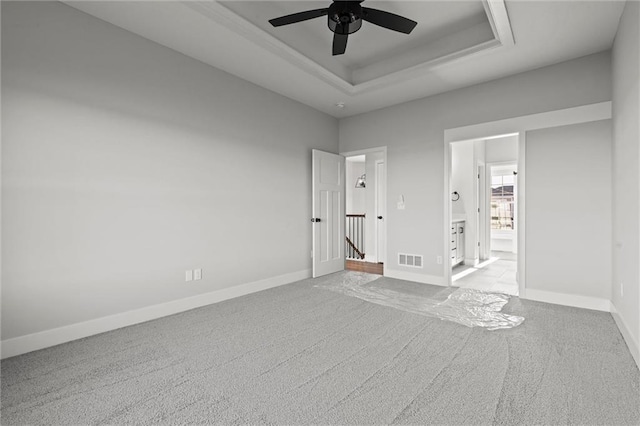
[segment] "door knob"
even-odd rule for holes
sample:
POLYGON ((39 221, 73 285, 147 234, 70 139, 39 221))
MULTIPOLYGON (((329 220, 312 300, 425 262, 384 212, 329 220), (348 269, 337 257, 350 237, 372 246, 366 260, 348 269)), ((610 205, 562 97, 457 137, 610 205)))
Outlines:
POLYGON ((383 217, 381 216, 377 216, 378 219, 383 219, 383 217))
POLYGON ((312 217, 311 222, 321 222, 321 219, 319 218, 313 218, 312 217))

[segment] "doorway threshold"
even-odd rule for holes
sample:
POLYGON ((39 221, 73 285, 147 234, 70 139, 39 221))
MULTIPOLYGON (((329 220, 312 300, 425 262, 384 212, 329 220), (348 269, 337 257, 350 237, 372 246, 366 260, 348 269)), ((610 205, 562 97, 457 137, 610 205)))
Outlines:
POLYGON ((345 262, 345 269, 352 271, 363 272, 372 274, 383 275, 383 263, 375 263, 362 261, 352 260, 347 259, 345 262))

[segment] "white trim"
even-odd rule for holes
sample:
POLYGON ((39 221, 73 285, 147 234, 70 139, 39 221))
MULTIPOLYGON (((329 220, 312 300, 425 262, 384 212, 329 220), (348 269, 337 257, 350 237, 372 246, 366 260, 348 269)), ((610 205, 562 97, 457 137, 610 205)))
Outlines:
POLYGON ((515 45, 515 42, 506 7, 504 0, 483 0, 483 5, 484 7, 493 32, 496 39, 499 40, 502 46, 511 46, 515 45))
MULTIPOLYGON (((524 207, 525 191, 525 131, 502 133, 498 136, 490 136, 483 138, 475 138, 467 140, 493 140, 501 137, 518 136, 518 157, 515 161, 484 162, 485 182, 484 192, 488 196, 491 192, 491 173, 492 167, 504 165, 516 165, 518 171, 517 210, 517 261, 518 267, 516 280, 518 284, 520 295, 525 295, 525 234, 525 211, 524 207)), ((459 141, 447 141, 447 134, 449 130, 445 130, 445 144, 449 146, 444 148, 445 156, 445 222, 444 253, 451 253, 451 243, 447 231, 450 227, 451 201, 450 197, 451 189, 451 174, 452 144, 459 141)), ((481 226, 486 226, 485 236, 486 240, 484 244, 488 243, 487 252, 490 258, 492 232, 486 222, 481 226)), ((444 282, 451 286, 453 285, 451 268, 445 265, 444 282)), ((485 202, 485 219, 490 218, 490 202, 485 202)), ((476 235, 478 235, 481 224, 477 223, 476 235)), ((465 264, 469 264, 465 259, 465 264)))
POLYGON ((340 155, 347 157, 370 154, 379 152, 383 152, 383 156, 385 161, 386 161, 387 153, 387 146, 380 146, 378 147, 370 148, 352 151, 346 152, 340 152, 340 155))
POLYGON ((509 135, 520 132, 596 121, 612 118, 611 101, 592 104, 535 114, 455 128, 445 130, 445 143, 466 141, 471 140, 486 139, 500 135, 509 135))
POLYGON ((542 302, 587 309, 610 312, 611 308, 611 302, 607 299, 571 294, 559 293, 528 288, 526 292, 526 297, 521 295, 520 298, 542 302))
POLYGON ((527 294, 526 285, 526 228, 526 199, 525 195, 526 189, 526 131, 520 130, 518 138, 518 160, 517 167, 518 171, 517 180, 517 229, 517 280, 520 296, 525 298, 527 294))
MULTIPOLYGON (((382 153, 382 161, 384 164, 384 185, 385 199, 388 203, 388 186, 387 169, 388 171, 387 154, 387 146, 380 146, 377 147, 339 153, 345 158, 355 156, 377 153, 382 153)), ((387 250, 386 250, 388 239, 388 228, 385 223, 383 237, 385 244, 385 249, 381 259, 373 255, 367 255, 365 252, 365 261, 376 263, 380 262, 387 265, 387 250)), ((382 206, 383 212, 382 216, 386 219, 388 213, 386 204, 382 206)), ((346 190, 345 195, 346 197, 346 190)))
POLYGON ((452 209, 451 204, 451 172, 452 146, 451 142, 447 138, 447 134, 448 130, 445 130, 444 147, 444 200, 444 221, 442 229, 443 231, 443 245, 442 258, 443 256, 444 285, 448 286, 452 286, 452 266, 450 261, 451 257, 451 213, 452 209))
POLYGON ((386 277, 403 280, 446 287, 447 285, 445 280, 441 277, 430 275, 420 274, 412 272, 403 271, 384 268, 384 276, 386 277))
POLYGON ((376 210, 375 215, 383 217, 381 226, 379 221, 376 217, 376 225, 374 228, 376 252, 375 252, 376 262, 385 264, 386 258, 386 254, 385 250, 386 246, 386 223, 383 221, 387 219, 386 208, 386 157, 383 152, 383 159, 374 161, 375 173, 375 182, 374 205, 376 210), (380 232, 380 227, 383 226, 383 233, 380 232), (382 166, 382 173, 380 173, 380 166, 382 166), (380 174, 382 174, 382 179, 380 178, 380 174), (383 194, 381 198, 380 194, 383 194))
POLYGON ((2 359, 53 346, 86 337, 182 312, 283 285, 306 279, 311 277, 311 269, 303 270, 218 290, 211 292, 112 315, 83 322, 4 340, 1 343, 1 355, 2 359))
POLYGON ((629 350, 637 365, 640 369, 640 346, 639 342, 635 339, 633 335, 630 331, 628 326, 621 315, 619 315, 618 311, 612 301, 611 304, 611 312, 612 316, 626 343, 629 350))

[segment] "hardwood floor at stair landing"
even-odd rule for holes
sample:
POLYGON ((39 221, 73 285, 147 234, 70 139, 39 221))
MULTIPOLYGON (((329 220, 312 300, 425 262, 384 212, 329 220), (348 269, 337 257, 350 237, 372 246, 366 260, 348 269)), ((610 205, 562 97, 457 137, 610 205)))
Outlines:
POLYGON ((383 275, 383 263, 376 263, 350 260, 346 260, 345 269, 353 271, 370 273, 372 274, 383 275))

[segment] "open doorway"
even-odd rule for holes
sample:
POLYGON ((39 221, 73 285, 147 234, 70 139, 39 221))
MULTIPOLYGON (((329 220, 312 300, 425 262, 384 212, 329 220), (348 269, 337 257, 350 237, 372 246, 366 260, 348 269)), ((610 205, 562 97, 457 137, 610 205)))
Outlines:
POLYGON ((518 162, 518 134, 499 137, 450 143, 451 160, 449 186, 451 191, 450 218, 451 242, 451 285, 485 291, 518 295, 519 291, 517 282, 518 210, 517 166, 518 162))
POLYGON ((386 228, 385 224, 386 210, 386 152, 382 150, 372 150, 359 153, 351 153, 343 154, 346 158, 346 164, 345 179, 346 183, 345 198, 346 215, 345 220, 345 252, 346 256, 345 269, 371 273, 382 275, 386 253, 386 228))
POLYGON ((491 257, 499 257, 503 259, 516 260, 517 250, 517 234, 516 230, 517 216, 517 206, 516 202, 517 192, 517 164, 513 164, 497 165, 493 164, 490 168, 491 179, 490 186, 490 243, 491 257))

